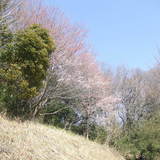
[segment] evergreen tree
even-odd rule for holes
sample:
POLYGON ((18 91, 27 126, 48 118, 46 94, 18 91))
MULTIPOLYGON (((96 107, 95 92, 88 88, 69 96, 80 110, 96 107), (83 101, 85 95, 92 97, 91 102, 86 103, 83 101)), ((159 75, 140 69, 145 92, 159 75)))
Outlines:
POLYGON ((4 44, 0 51, 0 66, 1 64, 0 73, 0 81, 2 82, 3 88, 4 101, 7 108, 8 113, 15 116, 20 115, 28 114, 31 112, 32 108, 28 106, 28 99, 32 98, 38 94, 39 90, 43 85, 42 83, 46 76, 49 63, 49 57, 51 53, 55 48, 53 41, 49 34, 47 30, 38 25, 33 25, 30 27, 25 29, 14 34, 10 32, 5 32, 7 31, 2 32, 4 39, 1 40, 1 44, 4 44))

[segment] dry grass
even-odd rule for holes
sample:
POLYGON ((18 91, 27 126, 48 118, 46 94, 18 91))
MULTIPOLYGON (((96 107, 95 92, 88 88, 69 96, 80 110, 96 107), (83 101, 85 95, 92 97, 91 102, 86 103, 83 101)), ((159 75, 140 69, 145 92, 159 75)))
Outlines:
POLYGON ((0 117, 0 160, 123 160, 123 158, 117 153, 113 151, 105 146, 102 146, 93 142, 91 142, 80 136, 74 135, 71 133, 58 129, 49 127, 36 123, 31 122, 19 123, 21 122, 6 120, 8 119, 0 117))

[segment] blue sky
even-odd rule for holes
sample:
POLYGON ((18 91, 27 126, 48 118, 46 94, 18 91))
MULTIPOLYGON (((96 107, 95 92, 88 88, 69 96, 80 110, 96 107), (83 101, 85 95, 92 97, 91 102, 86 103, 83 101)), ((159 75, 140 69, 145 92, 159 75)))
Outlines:
POLYGON ((56 6, 61 9, 70 20, 74 23, 78 23, 82 25, 89 31, 88 36, 88 41, 92 44, 97 56, 98 61, 102 62, 114 68, 121 65, 124 65, 130 68, 140 68, 146 70, 153 66, 155 59, 158 55, 158 47, 160 47, 160 0, 46 0, 48 4, 56 6))

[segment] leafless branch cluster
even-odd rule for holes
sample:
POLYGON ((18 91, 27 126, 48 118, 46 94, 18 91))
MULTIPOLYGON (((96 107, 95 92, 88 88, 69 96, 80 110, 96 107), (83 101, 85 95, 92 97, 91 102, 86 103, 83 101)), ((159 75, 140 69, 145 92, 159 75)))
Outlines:
POLYGON ((15 15, 18 11, 19 10, 22 3, 22 0, 1 0, 0 3, 0 23, 3 24, 4 22, 8 24, 9 25, 13 25, 13 24, 15 20, 15 15))

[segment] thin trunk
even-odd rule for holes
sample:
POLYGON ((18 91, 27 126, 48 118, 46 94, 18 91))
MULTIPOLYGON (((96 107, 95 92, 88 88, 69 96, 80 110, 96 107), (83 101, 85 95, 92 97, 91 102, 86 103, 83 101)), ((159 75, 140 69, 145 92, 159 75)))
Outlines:
POLYGON ((88 140, 89 138, 89 115, 87 111, 86 115, 85 122, 86 127, 85 125, 85 136, 88 140))

